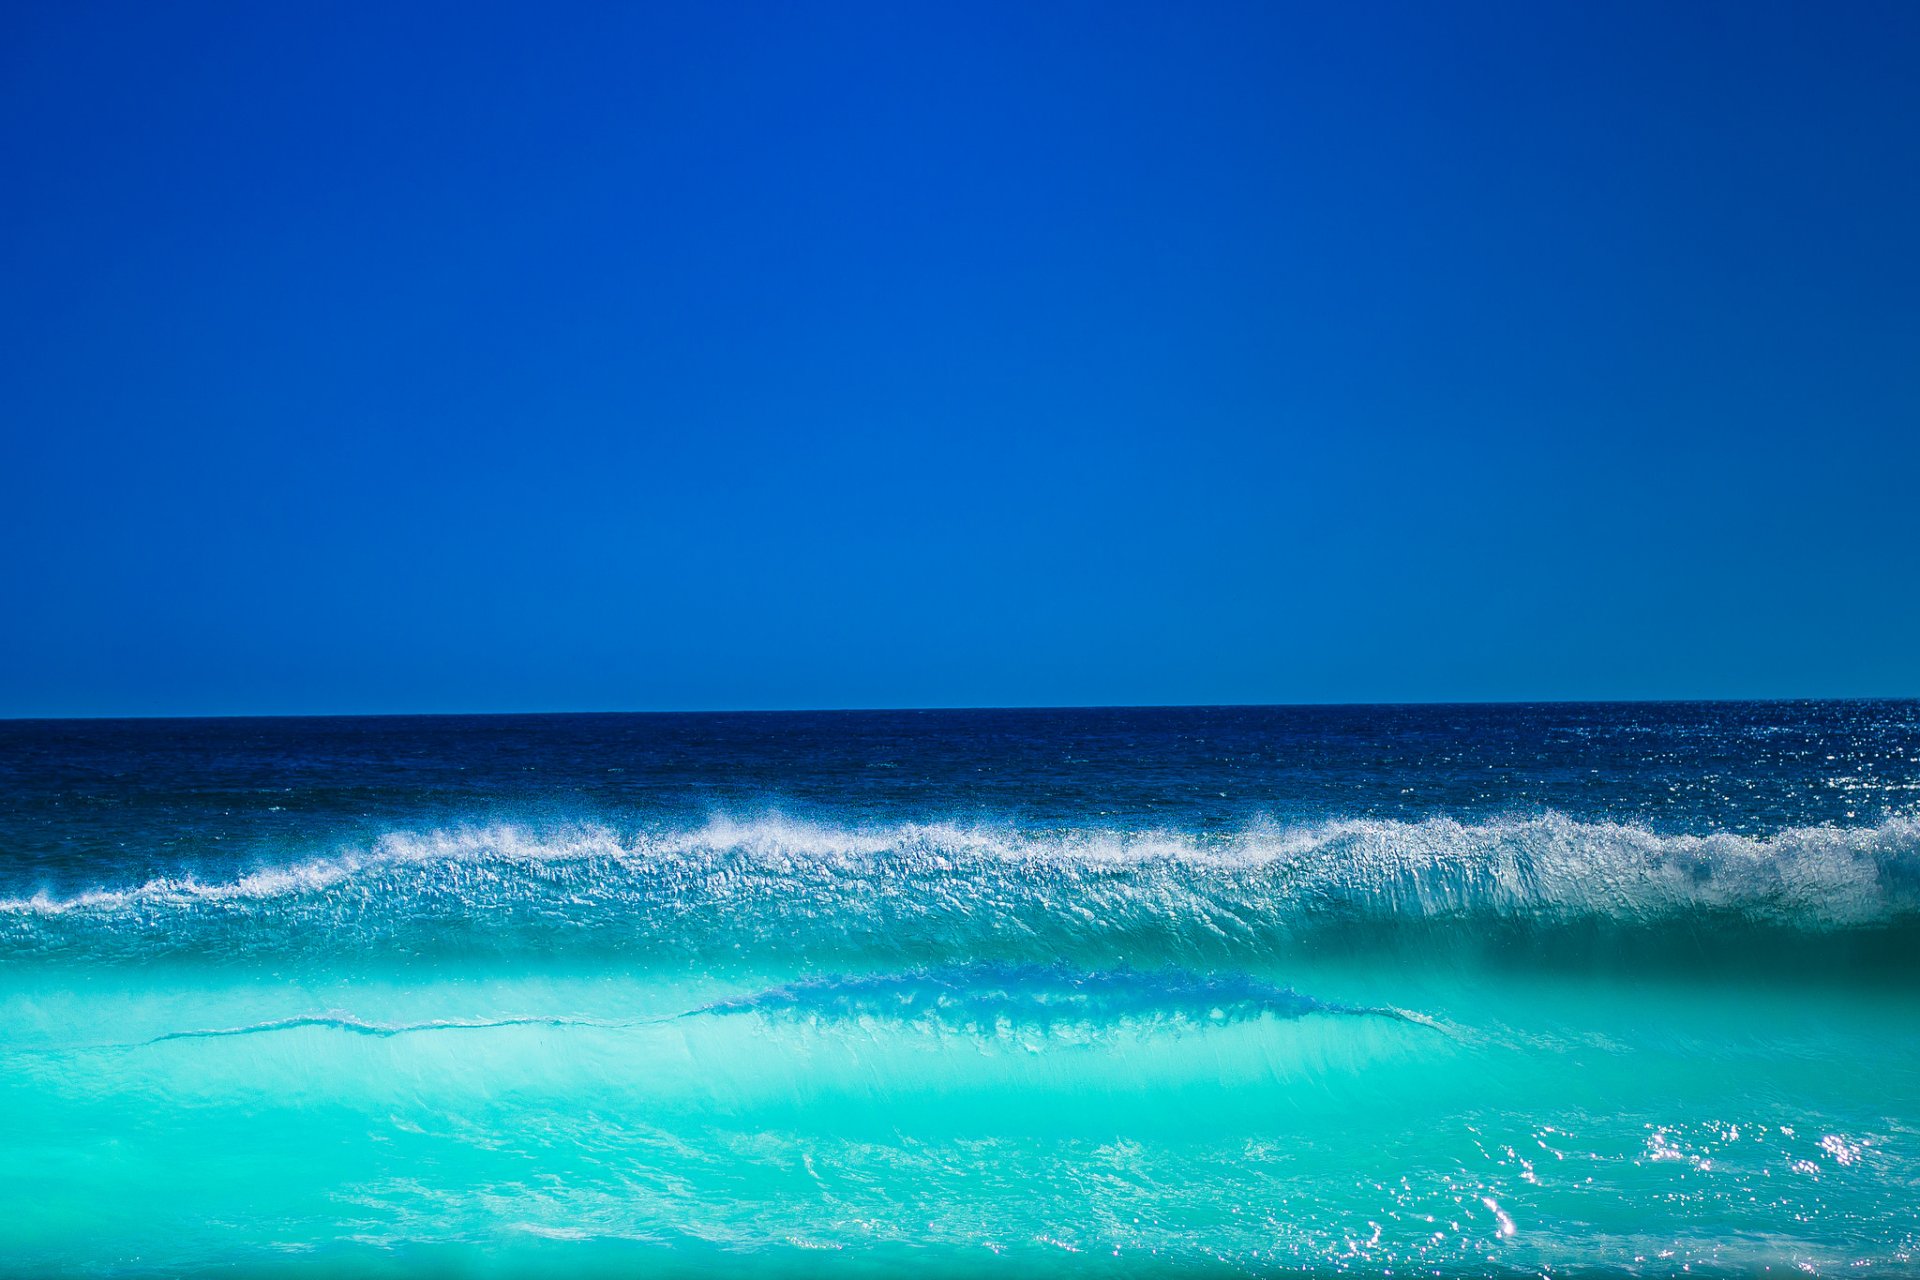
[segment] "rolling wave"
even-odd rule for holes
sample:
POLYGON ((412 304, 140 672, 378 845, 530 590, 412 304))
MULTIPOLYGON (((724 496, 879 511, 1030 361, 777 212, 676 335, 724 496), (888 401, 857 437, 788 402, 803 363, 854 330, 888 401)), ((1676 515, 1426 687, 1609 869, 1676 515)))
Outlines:
POLYGON ((1008 965, 987 963, 881 973, 835 974, 796 980, 713 1000, 678 1013, 618 1018, 557 1014, 399 1020, 368 1018, 342 1009, 171 1031, 139 1039, 39 1047, 26 1052, 63 1053, 77 1048, 132 1049, 183 1041, 212 1041, 315 1029, 377 1039, 440 1033, 533 1030, 635 1031, 663 1027, 686 1019, 754 1017, 822 1023, 842 1022, 911 1024, 964 1033, 1063 1027, 1091 1028, 1124 1025, 1217 1026, 1263 1018, 1294 1020, 1316 1015, 1384 1018, 1438 1028, 1427 1016, 1392 1008, 1355 1006, 1329 1002, 1237 972, 1203 974, 1180 970, 1076 970, 1064 965, 1008 965))
POLYGON ((1132 1019, 1217 1024, 1267 1017, 1296 1019, 1318 1014, 1385 1017, 1408 1021, 1425 1021, 1398 1010, 1332 1004, 1242 973, 1200 974, 1180 970, 1144 971, 1128 968, 1083 972, 1061 965, 974 964, 890 973, 809 978, 710 1003, 691 1014, 734 1015, 917 1022, 967 1030, 1003 1025, 1099 1024, 1132 1019))
POLYGON ((1452 942, 1485 951, 1575 943, 1587 954, 1655 938, 1706 952, 1742 950, 1742 938, 1913 941, 1920 932, 1920 819, 1905 817, 1868 827, 1806 827, 1756 839, 1735 834, 1677 835, 1547 813, 1480 822, 1352 820, 1252 827, 1228 834, 915 824, 845 829, 772 818, 630 834, 603 826, 500 826, 393 832, 369 847, 208 881, 185 876, 59 898, 44 894, 0 900, 0 948, 16 956, 82 954, 92 958, 238 958, 384 947, 404 954, 452 948, 559 955, 610 951, 644 962, 718 964, 766 956, 857 957, 890 968, 973 962, 1167 965, 1237 962, 1331 948, 1452 942))

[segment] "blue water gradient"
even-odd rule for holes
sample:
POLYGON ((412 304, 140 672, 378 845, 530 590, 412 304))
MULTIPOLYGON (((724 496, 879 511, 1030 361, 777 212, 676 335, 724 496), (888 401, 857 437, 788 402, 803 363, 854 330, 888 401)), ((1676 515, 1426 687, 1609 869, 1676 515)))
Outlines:
POLYGON ((0 1270, 10 1274, 945 1274, 1703 1274, 1902 1272, 1920 1239, 1920 704, 1916 703, 1152 710, 0 724, 0 1202, 0 1270))

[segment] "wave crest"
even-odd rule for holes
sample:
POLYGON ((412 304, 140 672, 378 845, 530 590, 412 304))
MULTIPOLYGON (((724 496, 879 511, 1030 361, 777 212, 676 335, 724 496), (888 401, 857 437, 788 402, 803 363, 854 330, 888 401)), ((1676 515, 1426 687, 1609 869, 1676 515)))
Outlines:
POLYGON ((74 895, 0 899, 0 946, 16 954, 83 952, 94 956, 255 955, 292 950, 334 953, 360 946, 558 951, 603 948, 655 959, 857 954, 920 962, 1073 958, 1189 963, 1448 931, 1486 941, 1521 936, 1671 933, 1678 925, 1806 937, 1913 931, 1920 922, 1920 820, 1904 817, 1870 827, 1793 828, 1768 837, 1677 835, 1549 813, 1481 822, 1345 820, 1295 826, 1257 826, 1226 834, 921 824, 846 829, 773 817, 632 834, 600 826, 499 826, 392 832, 370 847, 210 882, 183 876, 74 895))

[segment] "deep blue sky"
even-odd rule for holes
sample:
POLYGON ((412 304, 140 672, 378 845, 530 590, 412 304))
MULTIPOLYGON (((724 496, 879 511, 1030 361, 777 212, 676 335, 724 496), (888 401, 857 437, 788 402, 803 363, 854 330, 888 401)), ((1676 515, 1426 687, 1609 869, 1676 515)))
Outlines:
POLYGON ((0 715, 1920 694, 1920 4, 816 5, 7 5, 0 35, 0 715))

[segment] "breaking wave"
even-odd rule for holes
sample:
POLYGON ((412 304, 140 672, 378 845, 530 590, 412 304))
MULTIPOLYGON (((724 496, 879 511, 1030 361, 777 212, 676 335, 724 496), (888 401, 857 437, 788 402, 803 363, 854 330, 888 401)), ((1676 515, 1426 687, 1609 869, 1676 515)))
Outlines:
POLYGON ((979 962, 1177 965, 1228 963, 1353 947, 1457 945, 1489 955, 1550 952, 1573 957, 1778 952, 1780 944, 1920 947, 1920 819, 1905 817, 1869 827, 1803 827, 1759 839, 1733 834, 1677 835, 1547 813, 1480 822, 1352 820, 1250 827, 1229 834, 917 824, 845 829, 772 817, 661 831, 500 826, 393 832, 370 846, 213 880, 183 876, 59 897, 44 894, 0 900, 0 947, 15 956, 238 959, 282 954, 431 953, 453 948, 508 953, 614 952, 638 962, 713 966, 795 955, 831 970, 979 962))

